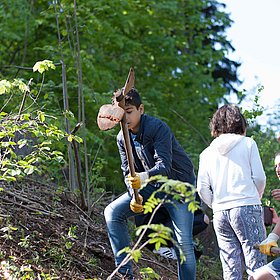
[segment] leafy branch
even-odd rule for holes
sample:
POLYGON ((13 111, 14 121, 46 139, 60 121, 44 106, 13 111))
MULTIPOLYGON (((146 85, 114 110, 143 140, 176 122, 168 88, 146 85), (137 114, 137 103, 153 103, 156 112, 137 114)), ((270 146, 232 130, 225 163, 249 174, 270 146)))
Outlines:
MULTIPOLYGON (((0 161, 0 180, 10 181, 14 181, 18 178, 22 178, 35 172, 42 172, 46 163, 52 163, 57 162, 61 164, 64 160, 62 152, 54 149, 54 143, 66 138, 66 134, 47 120, 52 119, 56 117, 46 115, 43 111, 39 110, 33 112, 27 111, 23 113, 27 99, 30 94, 31 79, 26 83, 20 79, 14 79, 12 82, 5 80, 0 81, 0 95, 7 100, 2 108, 0 114, 0 124, 1 128, 0 137, 0 146, 1 150, 0 161), (13 113, 12 109, 16 107, 15 105, 19 96, 21 100, 17 113, 13 113), (10 103, 14 103, 9 113, 2 111, 10 103), (15 96, 16 100, 13 99, 15 96)), ((32 69, 41 73, 49 69, 55 69, 54 64, 48 60, 37 62, 32 69)))

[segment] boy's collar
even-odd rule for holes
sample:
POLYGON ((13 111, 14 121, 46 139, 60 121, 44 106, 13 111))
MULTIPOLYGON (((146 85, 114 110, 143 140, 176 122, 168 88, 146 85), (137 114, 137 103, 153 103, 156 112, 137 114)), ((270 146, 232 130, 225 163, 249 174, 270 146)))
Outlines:
MULTIPOLYGON (((142 138, 143 130, 143 123, 145 118, 145 114, 142 114, 140 120, 140 126, 135 138, 136 141, 141 142, 142 138)), ((130 133, 132 133, 131 130, 130 133)))

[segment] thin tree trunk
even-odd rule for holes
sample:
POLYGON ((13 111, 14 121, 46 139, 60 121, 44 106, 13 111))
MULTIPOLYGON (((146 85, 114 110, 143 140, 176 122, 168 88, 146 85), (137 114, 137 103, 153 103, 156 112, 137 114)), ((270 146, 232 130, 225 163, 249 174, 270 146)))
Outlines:
POLYGON ((85 190, 87 194, 87 199, 89 204, 89 181, 88 160, 87 150, 86 131, 85 114, 84 97, 83 90, 82 69, 80 53, 79 31, 78 28, 77 15, 76 11, 77 7, 76 4, 76 0, 74 0, 74 16, 75 22, 76 40, 77 48, 76 57, 78 73, 78 87, 79 117, 78 121, 83 123, 82 131, 83 135, 84 155, 85 177, 86 182, 85 186, 85 190))
MULTIPOLYGON (((77 188, 75 176, 75 169, 74 156, 72 150, 72 146, 70 142, 68 142, 68 155, 69 173, 69 177, 68 175, 69 183, 69 188, 72 192, 73 191, 77 188)), ((65 65, 63 61, 61 61, 62 65, 62 77, 63 91, 64 111, 69 111, 68 96, 67 91, 67 87, 66 85, 67 81, 66 76, 66 72, 65 65)), ((69 135, 70 133, 70 128, 69 121, 66 115, 65 116, 65 123, 66 131, 69 135)))
MULTIPOLYGON (((78 144, 76 140, 74 138, 72 141, 72 146, 74 151, 76 166, 77 175, 78 187, 80 191, 81 207, 84 211, 88 209, 87 204, 85 198, 82 181, 81 174, 81 165, 78 148, 78 144)), ((75 135, 76 131, 77 132, 81 125, 79 122, 71 132, 72 135, 75 135)))
MULTIPOLYGON (((64 110, 65 112, 69 111, 68 95, 67 90, 66 65, 65 67, 64 61, 63 50, 61 44, 61 40, 58 16, 56 4, 55 5, 56 21, 58 34, 59 46, 61 54, 62 74, 63 94, 64 110)), ((76 189, 75 170, 74 158, 72 150, 72 146, 70 142, 68 144, 68 155, 69 173, 69 177, 68 175, 69 181, 69 189, 73 191, 74 190, 76 189)), ((69 121, 66 114, 65 115, 65 123, 66 131, 69 135, 70 131, 69 121)))

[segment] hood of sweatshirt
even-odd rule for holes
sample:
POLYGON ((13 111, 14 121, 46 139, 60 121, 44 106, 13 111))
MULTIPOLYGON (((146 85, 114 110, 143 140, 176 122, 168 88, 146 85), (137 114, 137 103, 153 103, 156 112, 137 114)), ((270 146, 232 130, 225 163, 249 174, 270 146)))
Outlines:
POLYGON ((239 142, 245 138, 245 136, 244 135, 234 134, 229 133, 227 134, 221 134, 220 136, 213 140, 211 144, 209 145, 213 148, 217 149, 220 154, 224 155, 226 154, 234 148, 239 142))

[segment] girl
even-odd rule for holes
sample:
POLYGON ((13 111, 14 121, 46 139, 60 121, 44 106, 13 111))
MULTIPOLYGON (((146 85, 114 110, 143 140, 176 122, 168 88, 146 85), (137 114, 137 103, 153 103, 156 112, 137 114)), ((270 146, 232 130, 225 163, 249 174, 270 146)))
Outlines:
POLYGON ((197 184, 198 192, 201 198, 209 207, 213 209, 213 223, 218 242, 223 270, 223 276, 225 280, 242 280, 244 266, 243 261, 245 261, 245 267, 248 274, 252 276, 252 272, 266 263, 266 257, 253 247, 253 245, 263 240, 266 236, 261 203, 261 198, 264 191, 266 179, 257 146, 254 140, 245 136, 246 132, 246 121, 244 117, 237 106, 231 105, 224 105, 216 111, 210 123, 211 135, 215 138, 210 145, 200 154, 200 158, 197 184))

